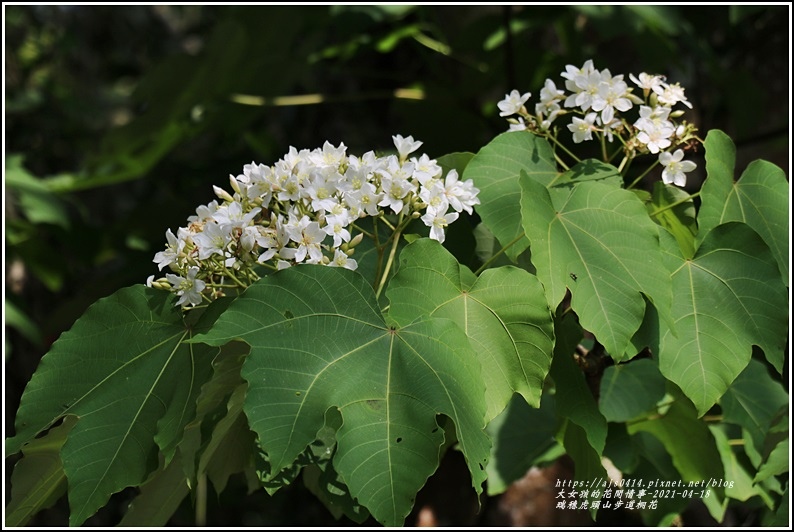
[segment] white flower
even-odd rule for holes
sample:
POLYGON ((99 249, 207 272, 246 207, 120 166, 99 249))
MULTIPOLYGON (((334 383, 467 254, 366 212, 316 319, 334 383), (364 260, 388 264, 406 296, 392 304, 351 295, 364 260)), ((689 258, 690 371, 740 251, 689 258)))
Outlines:
POLYGON ((696 167, 696 163, 689 161, 682 161, 684 154, 683 150, 679 149, 673 153, 665 152, 659 153, 659 161, 665 168, 662 173, 663 182, 666 184, 674 184, 682 188, 686 183, 686 177, 685 173, 693 171, 696 167))
POLYGON ((496 104, 500 110, 500 117, 509 116, 518 113, 527 100, 531 97, 531 93, 528 92, 521 95, 518 90, 513 89, 508 95, 507 93, 504 99, 496 104))
POLYGON ((653 91, 658 95, 658 101, 668 106, 672 106, 679 102, 682 103, 691 109, 692 105, 687 99, 684 94, 684 88, 677 83, 673 84, 662 83, 653 87, 653 91))
POLYGON ((594 125, 597 115, 593 112, 586 114, 584 119, 576 117, 572 117, 572 123, 567 126, 569 130, 573 133, 573 139, 575 143, 580 143, 585 140, 592 140, 592 133, 596 128, 594 125))
MULTIPOLYGON (((319 223, 315 221, 311 221, 309 217, 305 215, 299 220, 295 220, 294 216, 291 212, 290 216, 291 220, 285 227, 286 232, 290 239, 298 244, 294 257, 294 260, 299 263, 304 261, 307 256, 309 257, 308 263, 316 263, 322 260, 322 253, 320 244, 327 235, 320 227, 319 223)), ((286 249, 282 249, 281 253, 283 257, 286 249)))
POLYGON ((193 236, 193 240, 199 249, 198 259, 202 260, 206 259, 215 254, 225 255, 225 249, 227 244, 232 240, 231 232, 232 226, 228 224, 222 226, 213 220, 204 225, 203 230, 193 236))
POLYGON ((454 222, 460 215, 456 212, 445 214, 442 212, 437 212, 431 209, 428 209, 427 213, 420 218, 430 229, 430 238, 436 240, 440 243, 443 243, 445 239, 445 229, 448 224, 454 222))
POLYGON ((563 90, 558 90, 554 82, 550 79, 546 79, 543 87, 540 91, 540 104, 547 106, 553 104, 558 100, 562 100, 565 98, 563 90))
POLYGON ((394 143, 400 157, 403 161, 411 153, 418 149, 424 142, 419 141, 415 141, 413 137, 409 136, 405 138, 398 134, 392 137, 394 143))
POLYGON ((592 109, 597 112, 601 112, 603 124, 609 123, 613 120, 615 110, 625 112, 632 108, 632 102, 626 97, 628 88, 626 83, 616 77, 608 81, 602 81, 599 85, 598 92, 593 96, 592 105, 592 109))
POLYGON ((675 130, 673 128, 662 125, 660 126, 649 127, 637 134, 637 140, 643 144, 645 144, 650 153, 656 154, 665 149, 671 145, 670 137, 674 134, 675 130))
POLYGON ((519 116, 520 117, 508 119, 511 121, 508 130, 509 132, 518 131, 523 131, 527 129, 527 126, 523 118, 519 116))
POLYGON ((173 285, 172 291, 180 296, 176 304, 178 306, 182 306, 186 303, 193 305, 199 305, 202 301, 201 293, 206 286, 205 282, 195 278, 199 271, 199 267, 193 266, 188 271, 186 278, 172 274, 166 274, 166 278, 169 283, 173 285))
POLYGON ((345 253, 338 249, 335 248, 334 257, 327 266, 336 267, 341 267, 346 268, 352 270, 356 270, 357 266, 357 261, 352 259, 345 253))
POLYGON ((166 266, 169 266, 176 263, 177 259, 185 246, 184 235, 184 230, 178 230, 178 234, 180 234, 180 238, 177 238, 169 228, 166 233, 167 245, 165 250, 155 254, 153 262, 157 263, 160 271, 166 266))
POLYGON ((640 88, 644 90, 654 90, 655 92, 655 87, 659 86, 665 81, 665 77, 660 75, 651 75, 643 72, 639 74, 639 77, 635 77, 633 74, 629 74, 630 79, 640 88))
POLYGON ((345 158, 345 154, 347 147, 341 142, 338 147, 334 147, 330 142, 325 141, 322 149, 315 149, 309 154, 308 159, 310 162, 317 166, 338 168, 345 158))

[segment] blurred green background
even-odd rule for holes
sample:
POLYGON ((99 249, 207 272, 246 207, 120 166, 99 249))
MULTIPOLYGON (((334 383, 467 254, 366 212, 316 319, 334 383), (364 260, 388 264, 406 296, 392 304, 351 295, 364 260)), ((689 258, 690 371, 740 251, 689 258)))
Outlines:
MULTIPOLYGON (((126 5, 122 6, 4 5, 5 69, 5 432, 10 435, 21 392, 48 347, 94 301, 158 272, 151 257, 165 246, 165 229, 181 227, 197 206, 213 200, 212 184, 227 187, 227 177, 249 162, 272 164, 293 146, 300 149, 344 142, 351 154, 393 149, 392 134, 412 135, 425 143, 420 150, 434 158, 452 152, 477 150, 508 127, 495 104, 514 88, 537 96, 546 77, 559 83, 564 66, 594 59, 596 68, 624 74, 646 72, 665 74, 670 82, 680 82, 694 108, 687 116, 703 133, 717 127, 732 136, 738 147, 737 170, 761 157, 790 170, 790 5, 654 6, 345 5, 311 6, 126 5)), ((261 494, 246 496, 241 485, 236 493, 232 487, 218 500, 225 510, 211 512, 209 526, 332 526, 336 522, 298 486, 272 499, 261 494)), ((123 492, 85 526, 111 526, 118 522, 127 495, 123 492)), ((35 520, 37 526, 64 525, 69 511, 64 500, 35 520)), ((174 525, 191 526, 188 503, 184 515, 175 516, 174 525)))

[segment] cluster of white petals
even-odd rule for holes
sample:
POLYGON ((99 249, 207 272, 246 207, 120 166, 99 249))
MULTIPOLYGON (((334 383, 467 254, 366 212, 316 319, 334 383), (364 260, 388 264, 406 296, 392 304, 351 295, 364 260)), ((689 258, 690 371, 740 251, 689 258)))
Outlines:
POLYGON ((231 192, 213 186, 218 199, 197 208, 196 214, 188 218, 188 226, 166 232, 166 249, 155 254, 153 261, 160 270, 167 268, 173 272, 159 279, 149 278, 148 285, 169 290, 180 296, 176 305, 193 306, 223 295, 224 289, 245 287, 258 277, 257 268, 283 269, 301 263, 356 269, 358 262, 351 257, 366 232, 356 221, 368 217, 378 217, 391 226, 390 218, 422 220, 429 229, 429 237, 443 243, 446 226, 456 220, 462 210, 471 214, 474 205, 479 204, 478 191, 471 180, 461 181, 454 168, 444 175, 441 165, 426 155, 411 156, 423 143, 397 134, 392 139, 398 153, 379 157, 370 151, 359 157, 347 154, 347 147, 341 142, 337 147, 326 141, 322 148, 298 150, 294 147, 273 165, 245 164, 240 175, 230 175, 231 192))
MULTIPOLYGON (((525 104, 532 94, 513 90, 497 103, 501 116, 508 116, 509 131, 528 130, 545 137, 556 137, 555 122, 564 115, 572 115, 566 127, 576 144, 601 138, 611 143, 616 138, 621 142, 627 159, 646 153, 659 154, 659 162, 664 165, 670 161, 671 151, 696 139, 694 126, 684 121, 677 123, 684 110, 673 110, 677 104, 692 108, 679 83, 669 84, 663 75, 643 73, 629 75, 629 80, 637 87, 630 87, 623 74, 613 75, 608 69, 596 70, 592 60, 587 60, 580 68, 569 64, 561 75, 564 80, 564 89, 558 88, 553 80, 547 78, 540 92, 540 98, 534 109, 534 115, 527 112, 525 104), (634 94, 635 89, 639 89, 641 94, 634 94)), ((684 161, 671 180, 665 173, 664 182, 684 186, 686 181, 684 173, 694 169, 694 163, 684 161)))

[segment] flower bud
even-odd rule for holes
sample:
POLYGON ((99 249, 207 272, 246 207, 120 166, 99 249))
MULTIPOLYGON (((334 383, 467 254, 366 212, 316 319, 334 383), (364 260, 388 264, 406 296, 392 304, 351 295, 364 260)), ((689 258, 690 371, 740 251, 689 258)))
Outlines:
POLYGON ((215 185, 213 185, 213 190, 218 197, 226 201, 233 202, 234 200, 232 196, 227 192, 221 188, 215 185))
POLYGON ((686 111, 682 110, 674 110, 676 111, 672 111, 669 116, 671 118, 678 118, 684 115, 686 111))
POLYGON ((411 213, 411 218, 416 219, 420 218, 423 215, 420 213, 421 212, 415 211, 411 213))
POLYGON ((363 239, 364 234, 363 233, 359 233, 351 239, 349 243, 347 243, 348 248, 353 248, 357 246, 363 239))
POLYGON ((346 249, 348 250, 344 250, 344 253, 349 257, 350 257, 355 253, 355 249, 346 249))
POLYGON ((230 173, 229 179, 231 187, 234 191, 235 193, 240 194, 241 194, 240 188, 239 187, 239 183, 235 177, 231 174, 230 173))

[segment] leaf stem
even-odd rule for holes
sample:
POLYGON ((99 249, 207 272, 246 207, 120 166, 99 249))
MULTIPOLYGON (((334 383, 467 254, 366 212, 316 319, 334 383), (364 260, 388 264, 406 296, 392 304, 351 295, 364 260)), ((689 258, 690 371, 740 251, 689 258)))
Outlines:
POLYGON ((196 499, 195 519, 197 528, 206 526, 207 500, 207 483, 206 474, 204 472, 198 476, 197 482, 196 499))
POLYGON ((652 164, 633 181, 627 188, 627 189, 631 189, 640 181, 652 170, 659 164, 658 159, 652 164))
POLYGON ((376 299, 378 299, 387 281, 390 270, 396 253, 400 238, 401 233, 401 229, 398 229, 392 236, 393 240, 390 252, 380 282, 376 291, 376 299))
POLYGON ((473 274, 478 275, 483 271, 497 258, 502 254, 509 248, 515 244, 525 236, 523 232, 515 238, 510 242, 504 246, 497 252, 491 257, 482 264, 473 274))
POLYGON ((650 214, 651 217, 657 216, 659 214, 665 211, 676 207, 700 195, 700 190, 691 194, 687 197, 677 201, 664 207, 662 207, 651 213, 650 214))

